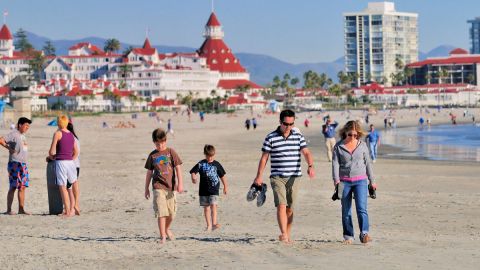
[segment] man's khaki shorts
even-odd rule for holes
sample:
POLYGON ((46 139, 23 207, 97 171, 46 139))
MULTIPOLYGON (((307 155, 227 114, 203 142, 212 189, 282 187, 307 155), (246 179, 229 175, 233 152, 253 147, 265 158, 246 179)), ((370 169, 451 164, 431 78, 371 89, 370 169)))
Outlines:
POLYGON ((153 207, 155 214, 155 218, 162 217, 166 217, 170 216, 174 218, 176 214, 176 197, 174 191, 168 191, 161 189, 153 189, 153 207))
POLYGON ((291 176, 293 177, 286 177, 274 176, 270 178, 271 182, 271 186, 273 191, 274 197, 275 207, 278 207, 280 205, 285 205, 289 208, 293 208, 296 200, 299 183, 296 180, 297 177, 291 176))

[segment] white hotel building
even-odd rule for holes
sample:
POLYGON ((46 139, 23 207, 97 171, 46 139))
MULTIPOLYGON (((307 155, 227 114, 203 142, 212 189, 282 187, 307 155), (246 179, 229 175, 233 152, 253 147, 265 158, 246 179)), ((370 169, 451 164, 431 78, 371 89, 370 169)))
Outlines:
POLYGON ((368 7, 364 11, 344 13, 345 69, 346 73, 351 74, 358 74, 357 85, 361 85, 371 81, 381 82, 390 85, 390 74, 398 72, 395 63, 398 58, 405 64, 418 61, 418 33, 417 24, 418 14, 413 13, 397 12, 393 3, 389 2, 375 2, 373 3, 368 3, 368 7))
MULTIPOLYGON (((160 54, 152 45, 147 37, 142 48, 134 48, 127 55, 107 53, 96 46, 89 43, 79 43, 69 48, 68 55, 48 57, 43 76, 46 81, 57 80, 68 80, 71 85, 74 80, 97 80, 110 81, 123 88, 135 91, 137 95, 151 98, 176 99, 180 96, 192 95, 196 98, 211 97, 213 89, 216 96, 222 96, 228 91, 247 85, 253 90, 263 88, 250 81, 250 75, 223 41, 224 33, 216 15, 212 12, 205 27, 205 41, 197 52, 160 54)), ((27 74, 24 70, 28 69, 28 58, 15 50, 13 43, 13 38, 7 26, 3 25, 0 31, 0 85, 4 85, 16 76, 27 74)))

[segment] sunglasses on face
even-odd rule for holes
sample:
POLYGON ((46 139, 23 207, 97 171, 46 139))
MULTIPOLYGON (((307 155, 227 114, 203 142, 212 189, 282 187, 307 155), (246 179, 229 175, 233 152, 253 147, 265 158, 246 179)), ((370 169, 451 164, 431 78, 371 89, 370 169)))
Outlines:
POLYGON ((293 126, 294 124, 294 122, 290 123, 284 122, 282 120, 282 124, 285 126, 293 126))

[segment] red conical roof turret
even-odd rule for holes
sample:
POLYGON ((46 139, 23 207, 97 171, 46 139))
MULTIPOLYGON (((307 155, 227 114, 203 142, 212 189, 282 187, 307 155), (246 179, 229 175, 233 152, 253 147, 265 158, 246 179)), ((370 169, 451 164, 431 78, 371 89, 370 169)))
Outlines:
POLYGON ((13 37, 11 33, 6 24, 4 24, 1 29, 0 32, 0 40, 12 40, 13 38, 13 37))
POLYGON ((207 26, 221 26, 221 25, 215 14, 215 13, 212 12, 210 16, 206 25, 207 26))
POLYGON ((143 49, 152 49, 150 42, 148 38, 146 38, 143 45, 143 49))

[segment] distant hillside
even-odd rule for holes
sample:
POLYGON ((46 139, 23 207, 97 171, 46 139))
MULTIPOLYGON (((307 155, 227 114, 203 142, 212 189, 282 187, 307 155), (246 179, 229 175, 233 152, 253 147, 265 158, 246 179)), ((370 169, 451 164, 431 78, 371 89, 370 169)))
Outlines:
MULTIPOLYGON (((272 82, 275 75, 282 76, 287 72, 292 78, 297 77, 301 80, 304 73, 310 69, 318 73, 325 73, 336 82, 337 78, 337 73, 344 69, 344 60, 343 56, 332 62, 305 63, 297 64, 292 64, 267 55, 247 53, 235 53, 241 63, 251 74, 251 80, 261 85, 265 85, 272 82)), ((97 37, 85 37, 85 38, 73 40, 51 40, 56 49, 57 55, 66 55, 68 52, 68 48, 77 43, 82 42, 89 42, 101 48, 104 46, 106 39, 97 37)), ((456 47, 449 45, 441 45, 426 53, 419 52, 419 60, 423 60, 430 57, 448 56, 448 53, 456 47)), ((180 46, 176 46, 154 45, 160 53, 175 52, 194 52, 196 48, 180 46)), ((28 39, 36 49, 40 49, 44 46, 45 42, 50 39, 35 34, 27 31, 28 39)), ((120 53, 130 46, 139 47, 144 44, 135 44, 121 43, 120 53)))

